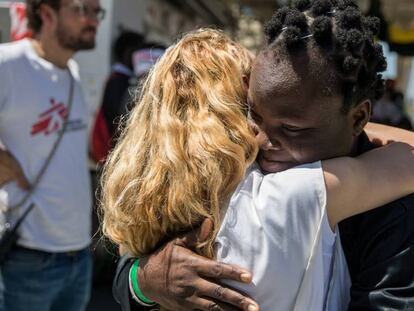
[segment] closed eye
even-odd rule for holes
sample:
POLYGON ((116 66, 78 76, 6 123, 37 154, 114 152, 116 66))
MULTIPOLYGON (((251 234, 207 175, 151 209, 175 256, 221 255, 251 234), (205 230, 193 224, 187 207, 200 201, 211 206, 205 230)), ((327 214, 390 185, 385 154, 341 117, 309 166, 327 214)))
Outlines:
POLYGON ((282 127, 285 131, 294 132, 299 132, 307 130, 307 128, 300 127, 289 125, 282 125, 282 127))
POLYGON ((286 132, 288 132, 298 134, 307 130, 309 130, 309 128, 305 128, 299 127, 288 125, 282 125, 282 129, 286 132))

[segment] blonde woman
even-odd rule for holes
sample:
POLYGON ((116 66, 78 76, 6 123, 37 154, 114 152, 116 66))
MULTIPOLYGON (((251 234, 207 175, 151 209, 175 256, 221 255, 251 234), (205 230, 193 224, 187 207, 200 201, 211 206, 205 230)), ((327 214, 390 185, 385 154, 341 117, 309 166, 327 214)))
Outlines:
MULTIPOLYGON (((412 148, 402 144, 395 144, 375 150, 357 158, 341 158, 308 164, 276 174, 263 175, 253 162, 257 153, 257 144, 247 118, 247 95, 242 76, 249 76, 252 58, 246 50, 219 31, 201 30, 187 35, 168 50, 155 66, 145 83, 141 98, 132 113, 124 133, 106 165, 103 183, 103 230, 108 237, 138 257, 150 254, 164 242, 180 233, 198 226, 206 218, 212 219, 214 230, 205 242, 198 245, 198 252, 206 257, 228 260, 251 269, 254 275, 253 284, 240 287, 257 301, 263 310, 305 310, 322 310, 328 291, 329 274, 325 268, 334 262, 333 252, 340 252, 340 244, 325 241, 331 238, 337 222, 408 194, 414 190, 414 158, 412 148), (279 291, 268 285, 278 282, 283 288, 279 291), (370 196, 372 189, 376 189, 376 196, 370 196)), ((340 282, 347 282, 346 265, 335 272, 340 282)), ((331 297, 343 298, 345 284, 334 288, 331 297)), ((198 300, 202 310, 213 310, 207 301, 198 300)))

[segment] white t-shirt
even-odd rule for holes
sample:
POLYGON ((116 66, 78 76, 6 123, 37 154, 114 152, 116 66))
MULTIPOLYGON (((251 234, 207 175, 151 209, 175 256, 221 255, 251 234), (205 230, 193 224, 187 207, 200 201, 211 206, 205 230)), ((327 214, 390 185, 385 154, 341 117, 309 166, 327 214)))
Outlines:
POLYGON ((217 260, 239 265, 248 269, 253 273, 253 283, 248 285, 229 281, 230 285, 243 291, 255 299, 263 311, 278 310, 324 310, 326 306, 339 306, 334 310, 341 310, 347 306, 349 282, 341 277, 348 274, 346 265, 331 267, 335 258, 341 259, 343 255, 332 256, 340 245, 335 240, 335 236, 330 229, 326 215, 326 191, 321 162, 299 166, 276 174, 263 175, 256 165, 249 169, 245 178, 232 196, 216 240, 217 246, 217 260), (330 304, 325 297, 336 300, 330 304), (337 285, 331 286, 334 278, 337 285))
MULTIPOLYGON (((58 136, 58 132, 62 127, 64 118, 68 105, 70 78, 68 71, 57 67, 37 55, 28 39, 16 42, 0 45, 0 140, 19 162, 28 181, 33 182, 44 163, 58 136)), ((87 109, 82 97, 77 64, 71 59, 68 65, 75 80, 73 102, 66 131, 54 156, 45 174, 26 204, 10 214, 13 221, 32 201, 36 206, 21 226, 21 235, 18 244, 25 247, 55 252, 82 249, 90 243, 91 188, 87 162, 87 109)), ((17 204, 25 194, 15 183, 9 183, 0 189, 0 205, 9 207, 17 204)))

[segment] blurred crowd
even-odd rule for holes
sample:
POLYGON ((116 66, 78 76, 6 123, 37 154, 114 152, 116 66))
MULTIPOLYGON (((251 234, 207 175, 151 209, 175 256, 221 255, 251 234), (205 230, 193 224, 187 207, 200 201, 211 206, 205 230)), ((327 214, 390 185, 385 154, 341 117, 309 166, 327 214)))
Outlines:
POLYGON ((386 90, 384 95, 379 101, 374 104, 371 121, 397 127, 408 130, 413 130, 412 122, 409 116, 406 112, 405 97, 403 93, 395 88, 395 80, 386 80, 386 90))

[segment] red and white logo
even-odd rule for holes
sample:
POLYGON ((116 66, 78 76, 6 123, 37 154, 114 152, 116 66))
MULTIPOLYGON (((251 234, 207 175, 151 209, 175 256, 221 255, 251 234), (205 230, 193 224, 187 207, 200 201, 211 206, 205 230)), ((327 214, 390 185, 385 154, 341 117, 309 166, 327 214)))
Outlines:
POLYGON ((31 37, 32 33, 30 29, 28 29, 27 24, 26 11, 26 7, 25 3, 11 3, 10 6, 11 29, 11 40, 16 41, 27 37, 31 37))
POLYGON ((67 109, 63 103, 58 103, 55 99, 51 98, 50 100, 51 108, 39 114, 38 119, 36 123, 32 125, 31 134, 33 136, 42 133, 45 135, 48 135, 61 129, 65 120, 67 119, 68 113, 67 109))

